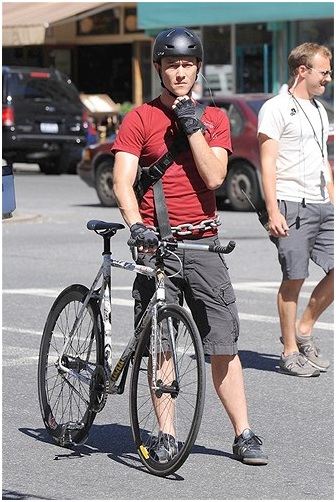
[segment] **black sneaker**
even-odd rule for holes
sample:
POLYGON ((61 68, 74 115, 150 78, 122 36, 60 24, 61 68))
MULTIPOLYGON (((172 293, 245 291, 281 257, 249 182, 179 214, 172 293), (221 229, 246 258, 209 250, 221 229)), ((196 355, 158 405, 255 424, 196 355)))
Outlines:
POLYGON ((166 433, 162 433, 160 430, 158 437, 154 440, 149 450, 150 455, 154 460, 158 462, 165 463, 172 459, 178 452, 178 444, 173 436, 166 433))
POLYGON ((262 444, 262 440, 257 436, 249 429, 245 429, 240 436, 236 437, 233 444, 233 453, 241 462, 245 464, 256 465, 266 465, 268 462, 268 458, 267 454, 263 451, 262 444))

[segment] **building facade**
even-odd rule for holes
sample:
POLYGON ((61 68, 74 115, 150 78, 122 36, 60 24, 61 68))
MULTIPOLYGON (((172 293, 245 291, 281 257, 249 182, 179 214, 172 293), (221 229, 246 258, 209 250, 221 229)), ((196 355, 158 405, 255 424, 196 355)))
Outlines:
MULTIPOLYGON (((88 94, 107 94, 116 102, 130 102, 139 104, 152 98, 159 93, 159 83, 154 73, 151 58, 152 42, 157 33, 168 27, 182 25, 197 31, 203 40, 205 51, 202 74, 199 82, 202 94, 217 93, 278 92, 280 86, 288 81, 287 56, 292 47, 306 41, 324 44, 333 51, 334 29, 333 2, 149 2, 127 3, 129 2, 105 3, 102 12, 85 16, 85 12, 78 18, 49 25, 43 45, 8 46, 3 48, 3 64, 11 64, 41 66, 54 66, 70 76, 81 92, 88 94)), ((329 86, 329 100, 333 99, 332 86, 329 86)))

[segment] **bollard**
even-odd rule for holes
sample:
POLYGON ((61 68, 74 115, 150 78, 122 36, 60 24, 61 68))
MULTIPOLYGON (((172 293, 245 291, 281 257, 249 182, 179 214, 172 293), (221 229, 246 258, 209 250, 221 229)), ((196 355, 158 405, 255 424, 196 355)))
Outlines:
POLYGON ((2 219, 7 219, 13 216, 12 212, 16 209, 15 191, 14 180, 13 167, 11 163, 4 166, 2 166, 2 219))

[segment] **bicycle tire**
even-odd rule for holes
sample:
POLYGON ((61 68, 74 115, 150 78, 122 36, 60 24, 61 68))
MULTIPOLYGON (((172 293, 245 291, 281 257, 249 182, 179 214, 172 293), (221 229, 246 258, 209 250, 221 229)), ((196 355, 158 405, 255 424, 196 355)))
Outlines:
POLYGON ((162 336, 158 344, 165 343, 165 347, 158 350, 162 364, 162 379, 169 385, 177 385, 177 392, 165 393, 160 397, 155 396, 149 387, 150 363, 152 356, 149 356, 150 347, 151 328, 150 324, 141 336, 135 353, 132 370, 130 390, 130 417, 133 436, 138 453, 142 462, 151 473, 160 476, 167 476, 178 470, 186 460, 195 442, 201 422, 203 412, 205 395, 205 363, 202 342, 197 328, 193 320, 187 311, 178 305, 166 305, 159 309, 158 316, 158 330, 162 335, 170 319, 173 323, 179 379, 175 375, 171 361, 170 350, 167 346, 167 336, 162 336), (173 415, 169 427, 173 427, 177 450, 172 457, 163 461, 157 459, 153 446, 159 436, 162 429, 168 427, 168 420, 166 425, 162 425, 163 415, 173 415), (157 424, 159 415, 161 416, 161 425, 157 424), (153 399, 158 403, 155 410, 153 399), (171 374, 166 378, 167 373, 171 374), (179 386, 175 383, 179 381, 179 386))
MULTIPOLYGON (((81 444, 87 439, 89 430, 97 413, 92 404, 92 386, 83 382, 76 377, 61 370, 58 365, 65 340, 71 329, 88 290, 85 286, 74 284, 62 291, 52 306, 45 324, 40 346, 38 368, 38 392, 40 408, 45 427, 50 435, 59 446, 69 447, 81 444)), ((72 341, 62 359, 63 366, 71 369, 76 373, 93 380, 92 374, 103 367, 104 361, 101 331, 101 316, 97 303, 93 300, 89 300, 81 320, 72 336, 72 341)))

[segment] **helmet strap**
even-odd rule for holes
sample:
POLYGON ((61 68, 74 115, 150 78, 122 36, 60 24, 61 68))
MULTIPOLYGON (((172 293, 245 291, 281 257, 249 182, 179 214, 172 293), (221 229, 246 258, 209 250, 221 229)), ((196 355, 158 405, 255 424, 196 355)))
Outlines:
POLYGON ((161 87, 165 89, 170 95, 171 96, 172 96, 175 100, 178 96, 169 90, 164 84, 162 80, 161 81, 161 87))

